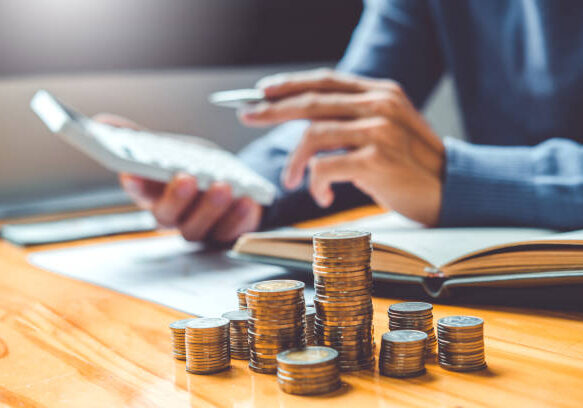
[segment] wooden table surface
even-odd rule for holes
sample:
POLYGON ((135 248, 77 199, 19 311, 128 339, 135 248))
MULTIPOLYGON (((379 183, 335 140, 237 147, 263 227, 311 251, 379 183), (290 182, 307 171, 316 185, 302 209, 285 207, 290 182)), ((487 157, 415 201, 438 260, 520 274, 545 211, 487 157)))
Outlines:
MULTIPOLYGON (((378 371, 343 375, 344 387, 338 392, 326 396, 304 397, 289 395, 279 390, 274 376, 252 373, 243 361, 233 360, 230 371, 210 376, 199 376, 185 373, 184 363, 172 359, 168 323, 186 317, 183 313, 86 283, 67 278, 30 266, 24 259, 29 251, 0 241, 0 404, 22 407, 104 407, 123 406, 146 407, 311 407, 315 406, 340 407, 462 407, 485 406, 512 407, 583 407, 583 314, 498 307, 463 307, 435 305, 435 319, 448 315, 467 314, 483 317, 485 321, 486 356, 489 368, 481 372, 466 374, 449 372, 430 362, 426 375, 413 379, 395 379, 378 376, 378 371)), ((375 298, 375 331, 378 338, 387 328, 387 308, 395 299, 375 298)), ((80 244, 125 238, 117 237, 89 240, 80 244)), ((75 243, 49 246, 56 247, 79 245, 75 243)))

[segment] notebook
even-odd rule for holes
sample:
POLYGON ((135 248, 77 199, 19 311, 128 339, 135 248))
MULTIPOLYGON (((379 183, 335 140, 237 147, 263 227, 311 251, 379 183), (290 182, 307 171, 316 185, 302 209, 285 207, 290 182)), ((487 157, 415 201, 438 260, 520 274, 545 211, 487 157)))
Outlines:
MULTIPOLYGON (((373 246, 372 268, 375 279, 394 282, 420 283, 429 295, 436 297, 445 296, 452 288, 467 286, 492 286, 561 285, 573 282, 583 283, 583 231, 561 232, 550 230, 530 228, 438 228, 428 229, 396 213, 392 212, 336 226, 332 229, 351 229, 371 231, 373 246)), ((232 257, 300 268, 310 268, 312 253, 311 238, 314 233, 323 229, 300 229, 286 228, 273 231, 246 234, 239 238, 230 254, 232 257)))

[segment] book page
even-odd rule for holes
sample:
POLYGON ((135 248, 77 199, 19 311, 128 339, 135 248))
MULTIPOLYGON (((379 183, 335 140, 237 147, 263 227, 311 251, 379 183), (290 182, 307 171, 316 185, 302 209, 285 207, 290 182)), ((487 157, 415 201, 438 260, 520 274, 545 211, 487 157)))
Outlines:
POLYGON ((269 239, 296 240, 311 243, 311 238, 314 233, 332 229, 350 229, 370 231, 372 235, 372 239, 377 247, 391 247, 411 254, 426 261, 434 266, 439 267, 467 254, 496 245, 501 245, 546 237, 556 239, 567 234, 557 234, 552 230, 530 228, 496 227, 461 228, 425 228, 421 225, 393 211, 385 214, 369 217, 331 227, 308 229, 284 228, 273 231, 249 234, 249 237, 269 239))
POLYGON ((378 244, 403 250, 425 260, 438 268, 458 258, 470 253, 496 245, 502 245, 539 238, 546 235, 553 234, 552 230, 528 228, 499 228, 482 227, 478 228, 441 228, 416 230, 384 231, 373 234, 373 241, 378 244))

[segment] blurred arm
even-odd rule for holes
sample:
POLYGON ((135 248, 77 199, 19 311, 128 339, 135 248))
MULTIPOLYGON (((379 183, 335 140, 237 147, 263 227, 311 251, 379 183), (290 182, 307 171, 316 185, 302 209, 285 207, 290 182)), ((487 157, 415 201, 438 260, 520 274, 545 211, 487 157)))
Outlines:
POLYGON ((446 139, 446 165, 440 221, 440 226, 495 225, 519 225, 558 229, 583 229, 583 146, 570 140, 555 138, 542 143, 534 147, 506 147, 475 145, 452 139, 446 139))

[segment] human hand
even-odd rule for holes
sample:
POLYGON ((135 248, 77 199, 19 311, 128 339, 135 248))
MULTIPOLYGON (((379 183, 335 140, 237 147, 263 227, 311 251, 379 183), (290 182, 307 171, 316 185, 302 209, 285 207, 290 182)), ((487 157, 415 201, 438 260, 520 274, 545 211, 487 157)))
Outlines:
MULTIPOLYGON (((119 178, 122 186, 139 207, 150 210, 160 225, 178 228, 184 238, 190 241, 210 240, 225 243, 233 241, 242 234, 257 229, 261 220, 262 207, 250 198, 246 197, 236 199, 232 197, 230 186, 224 183, 216 182, 206 191, 198 190, 196 178, 186 174, 178 174, 168 183, 163 183, 128 174, 120 174, 119 178)), ((115 126, 140 130, 144 128, 125 118, 108 114, 99 114, 94 119, 100 122, 115 126)))
POLYGON ((282 182, 287 189, 297 188, 301 182, 306 168, 310 169, 309 189, 316 202, 323 207, 330 206, 335 198, 330 184, 338 182, 350 182, 374 199, 377 204, 397 211, 410 218, 431 226, 437 224, 441 202, 441 176, 444 163, 444 145, 415 108, 399 85, 391 80, 370 79, 328 70, 316 70, 266 77, 256 85, 264 91, 268 101, 240 112, 240 120, 248 126, 267 126, 297 119, 310 119, 311 123, 296 149, 290 156, 282 175, 282 182), (344 153, 316 157, 318 152, 345 149, 344 153))

